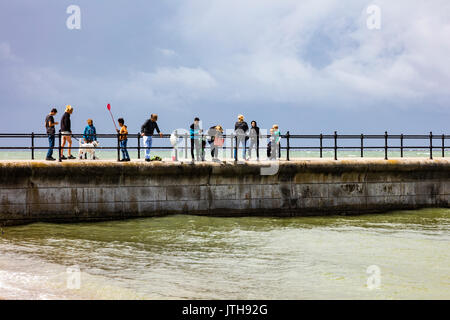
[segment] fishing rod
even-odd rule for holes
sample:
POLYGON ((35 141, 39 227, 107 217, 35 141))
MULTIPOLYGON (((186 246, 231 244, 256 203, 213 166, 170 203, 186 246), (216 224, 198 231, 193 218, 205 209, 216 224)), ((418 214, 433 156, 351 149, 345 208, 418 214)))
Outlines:
POLYGON ((114 118, 111 111, 111 106, 108 102, 107 107, 107 108, 111 116, 113 123, 115 127, 116 131, 118 131, 116 124, 114 120, 114 118))

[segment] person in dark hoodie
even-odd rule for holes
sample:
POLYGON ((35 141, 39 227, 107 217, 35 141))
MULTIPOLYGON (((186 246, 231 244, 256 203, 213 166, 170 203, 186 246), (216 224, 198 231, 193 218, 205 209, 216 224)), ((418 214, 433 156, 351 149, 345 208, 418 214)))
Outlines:
POLYGON ((256 150, 256 154, 258 162, 259 160, 259 143, 260 133, 260 129, 257 125, 256 121, 252 121, 251 124, 251 126, 249 132, 250 145, 249 146, 249 155, 248 159, 250 159, 252 150, 254 147, 256 150))
POLYGON ((241 144, 243 148, 242 156, 244 160, 248 160, 246 158, 246 142, 248 139, 247 133, 249 129, 248 125, 244 120, 244 116, 242 115, 238 115, 238 120, 235 124, 235 132, 236 138, 235 136, 236 147, 234 152, 234 156, 236 160, 236 152, 239 148, 241 144))
POLYGON ((62 160, 71 159, 76 159, 75 157, 71 155, 72 137, 71 125, 71 121, 70 117, 73 112, 73 107, 69 105, 67 105, 65 111, 65 112, 62 117, 60 123, 60 128, 62 136, 61 149, 61 158, 62 160), (64 155, 64 148, 66 141, 68 144, 68 156, 67 159, 64 155))
POLYGON ((192 161, 194 161, 194 148, 195 150, 196 156, 196 160, 199 161, 201 157, 202 161, 204 161, 204 152, 202 134, 202 130, 200 127, 200 118, 196 117, 190 127, 191 150, 191 152, 192 161))

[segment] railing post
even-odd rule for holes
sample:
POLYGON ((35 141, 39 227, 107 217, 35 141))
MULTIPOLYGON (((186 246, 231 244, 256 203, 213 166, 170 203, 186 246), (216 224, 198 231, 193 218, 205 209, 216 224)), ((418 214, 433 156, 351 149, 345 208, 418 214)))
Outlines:
POLYGON ((335 131, 334 134, 334 159, 337 160, 337 131, 335 131))
POLYGON ((364 156, 364 141, 363 143, 364 138, 364 134, 361 134, 361 138, 360 136, 361 141, 361 145, 360 150, 361 148, 360 152, 361 150, 361 158, 365 157, 364 156))
POLYGON ((205 139, 204 136, 203 129, 202 131, 200 144, 201 148, 201 161, 205 161, 206 159, 205 147, 206 145, 206 140, 203 139, 205 139))
POLYGON ((445 155, 445 136, 446 135, 442 134, 442 156, 444 159, 445 155))
POLYGON ((281 159, 281 136, 280 138, 280 142, 278 146, 278 158, 281 159))
POLYGON ((234 159, 237 163, 238 159, 238 147, 237 134, 235 137, 235 150, 234 159))
POLYGON ((323 135, 321 132, 320 137, 320 158, 324 157, 323 156, 323 135))
POLYGON ((386 130, 385 133, 385 160, 388 160, 388 134, 386 130))
POLYGON ((34 132, 32 132, 31 135, 31 157, 33 161, 34 159, 34 132))
MULTIPOLYGON (((290 133, 291 132, 287 131, 286 140, 287 138, 287 151, 286 160, 289 161, 290 161, 290 133)), ((280 155, 281 157, 281 152, 280 155)))
MULTIPOLYGON (((234 139, 232 132, 230 135, 230 158, 233 159, 234 157, 233 153, 234 151, 234 141, 233 137, 234 139)), ((226 154, 226 150, 225 149, 224 154, 226 154)))
MULTIPOLYGON (((175 161, 178 161, 178 147, 177 142, 174 147, 175 151, 175 161)), ((178 137, 177 130, 175 130, 175 139, 176 137, 175 141, 178 142, 178 137)))
POLYGON ((430 133, 429 139, 430 141, 430 160, 434 159, 433 158, 433 135, 431 131, 430 133))
POLYGON ((140 158, 140 154, 141 150, 140 143, 141 135, 139 132, 137 135, 137 154, 139 160, 140 158))
POLYGON ((120 133, 117 133, 117 161, 120 161, 120 133))
POLYGON ((59 142, 58 149, 59 156, 58 154, 58 161, 61 162, 62 160, 61 156, 62 150, 61 143, 62 145, 61 139, 62 141, 62 136, 61 131, 59 131, 58 138, 59 142))
POLYGON ((188 145, 187 144, 187 133, 185 133, 184 136, 184 141, 185 155, 185 159, 189 158, 187 156, 188 145))
POLYGON ((400 139, 400 144, 401 158, 403 158, 403 144, 404 136, 405 135, 401 134, 400 139))

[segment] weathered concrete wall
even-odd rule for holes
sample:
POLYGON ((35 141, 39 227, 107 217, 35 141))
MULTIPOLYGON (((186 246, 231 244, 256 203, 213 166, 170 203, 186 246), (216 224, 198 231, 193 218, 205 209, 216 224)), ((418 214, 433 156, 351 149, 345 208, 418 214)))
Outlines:
POLYGON ((297 216, 308 215, 359 214, 400 209, 411 209, 425 207, 449 207, 450 193, 450 160, 343 160, 339 161, 323 160, 282 162, 276 175, 266 176, 260 174, 261 164, 228 164, 222 165, 213 163, 195 164, 130 162, 126 163, 104 162, 68 162, 58 163, 30 162, 0 162, 0 224, 7 225, 41 221, 70 222, 154 216, 178 213, 224 216, 245 215, 297 216))

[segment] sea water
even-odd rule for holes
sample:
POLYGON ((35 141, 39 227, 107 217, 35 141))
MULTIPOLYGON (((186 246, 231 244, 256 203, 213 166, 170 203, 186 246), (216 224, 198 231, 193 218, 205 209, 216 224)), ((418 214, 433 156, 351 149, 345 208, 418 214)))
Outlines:
POLYGON ((41 223, 5 228, 0 236, 0 298, 11 299, 450 299, 450 209, 425 209, 413 211, 399 211, 376 215, 282 218, 243 217, 239 218, 219 218, 184 215, 94 223, 60 224, 41 223))

